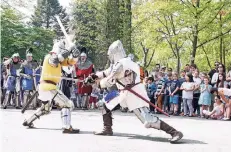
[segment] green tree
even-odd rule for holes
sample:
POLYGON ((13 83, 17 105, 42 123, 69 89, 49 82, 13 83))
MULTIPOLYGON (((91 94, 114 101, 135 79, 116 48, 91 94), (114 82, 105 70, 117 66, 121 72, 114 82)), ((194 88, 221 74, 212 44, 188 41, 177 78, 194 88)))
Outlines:
POLYGON ((55 36, 54 32, 41 28, 37 28, 29 27, 22 22, 21 19, 21 15, 16 13, 14 10, 8 7, 1 7, 1 53, 2 57, 6 56, 10 57, 13 53, 18 52, 23 59, 25 56, 25 50, 29 48, 30 47, 34 48, 35 52, 34 51, 35 58, 40 58, 49 51, 51 50, 54 36, 55 36))
POLYGON ((105 61, 106 52, 108 45, 108 41, 106 37, 106 17, 105 15, 106 5, 105 1, 87 0, 83 0, 79 1, 75 1, 72 8, 73 20, 74 27, 75 31, 76 43, 83 47, 87 47, 89 57, 90 57, 97 68, 100 67, 104 67, 107 61, 106 59, 105 61))
POLYGON ((37 0, 37 6, 35 7, 35 11, 31 18, 31 24, 36 27, 43 27, 47 29, 53 29, 56 33, 58 37, 61 36, 63 36, 63 34, 57 21, 55 17, 57 15, 59 16, 61 21, 66 29, 67 31, 68 27, 69 18, 68 16, 65 9, 61 6, 58 0, 37 0))

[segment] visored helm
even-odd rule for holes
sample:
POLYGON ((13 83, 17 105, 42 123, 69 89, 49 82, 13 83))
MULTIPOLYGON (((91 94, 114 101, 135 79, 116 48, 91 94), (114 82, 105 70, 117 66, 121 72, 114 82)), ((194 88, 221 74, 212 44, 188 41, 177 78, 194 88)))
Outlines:
POLYGON ((126 55, 126 54, 122 44, 120 40, 118 40, 114 42, 109 46, 108 52, 107 54, 111 63, 113 64, 117 62, 121 59, 127 56, 126 55))

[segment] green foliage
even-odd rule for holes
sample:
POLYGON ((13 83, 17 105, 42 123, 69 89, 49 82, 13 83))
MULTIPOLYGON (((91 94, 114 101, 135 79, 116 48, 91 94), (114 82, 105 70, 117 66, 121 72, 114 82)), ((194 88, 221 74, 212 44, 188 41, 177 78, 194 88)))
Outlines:
POLYGON ((35 58, 40 58, 51 49, 53 41, 54 36, 54 32, 40 28, 34 27, 36 28, 29 27, 24 24, 21 20, 21 16, 11 9, 10 8, 2 7, 1 16, 1 57, 9 56, 7 57, 9 57, 14 53, 18 52, 23 59, 25 56, 25 51, 30 47, 34 48, 34 54, 35 58), (39 43, 39 46, 34 44, 36 43, 35 42, 39 43))
POLYGON ((57 21, 55 17, 57 15, 59 16, 61 21, 66 29, 68 29, 68 26, 69 18, 67 14, 65 9, 61 7, 58 0, 37 0, 37 6, 35 7, 35 11, 33 16, 32 14, 31 23, 32 25, 36 27, 43 27, 47 29, 53 29, 56 33, 57 36, 63 36, 63 34, 57 21))
POLYGON ((195 62, 201 71, 207 71, 214 65, 214 61, 218 60, 224 63, 230 63, 231 60, 230 55, 231 50, 230 46, 231 35, 230 37, 231 25, 231 20, 230 16, 231 8, 231 1, 225 0, 218 2, 207 0, 193 2, 194 1, 164 0, 155 0, 142 3, 134 3, 133 12, 132 31, 133 29, 132 38, 132 45, 141 61, 143 57, 142 48, 138 45, 142 42, 147 48, 156 50, 154 59, 149 67, 150 69, 156 63, 161 63, 170 67, 176 68, 180 58, 181 68, 192 60, 191 55, 195 56, 195 62), (178 51, 180 55, 176 55, 178 51), (199 5, 195 4, 199 2, 199 5))

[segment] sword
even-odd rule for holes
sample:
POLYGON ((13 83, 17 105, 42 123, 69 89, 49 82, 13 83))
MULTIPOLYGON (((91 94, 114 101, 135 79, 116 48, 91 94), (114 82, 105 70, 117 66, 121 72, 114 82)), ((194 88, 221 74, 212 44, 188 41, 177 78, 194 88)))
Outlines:
POLYGON ((135 95, 141 99, 146 102, 150 105, 156 109, 160 112, 169 117, 171 116, 158 107, 142 96, 130 88, 127 87, 119 81, 117 80, 115 81, 126 89, 124 90, 127 90, 135 95))
POLYGON ((38 91, 35 91, 35 92, 31 97, 25 104, 21 111, 22 115, 24 113, 32 102, 34 98, 35 98, 38 93, 38 91))

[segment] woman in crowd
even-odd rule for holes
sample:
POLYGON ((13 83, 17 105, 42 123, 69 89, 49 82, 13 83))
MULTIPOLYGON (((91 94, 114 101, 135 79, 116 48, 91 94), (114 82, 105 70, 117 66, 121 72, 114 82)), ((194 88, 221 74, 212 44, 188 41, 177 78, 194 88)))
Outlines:
POLYGON ((227 74, 226 81, 228 82, 229 86, 230 89, 231 87, 231 66, 230 64, 230 68, 228 73, 227 74))
POLYGON ((225 66, 224 65, 220 63, 218 66, 218 71, 217 72, 213 74, 211 82, 212 85, 215 85, 217 82, 219 78, 219 74, 225 74, 226 70, 225 72, 225 66))
POLYGON ((221 120, 223 118, 224 114, 224 105, 221 100, 219 95, 216 95, 214 99, 215 101, 214 105, 214 109, 210 112, 207 110, 203 110, 203 113, 206 117, 214 119, 221 120))
POLYGON ((221 74, 219 74, 218 77, 217 84, 216 82, 215 87, 220 88, 228 88, 228 84, 225 80, 225 74, 223 73, 221 74))
POLYGON ((188 108, 189 110, 189 117, 192 117, 193 111, 193 107, 192 103, 193 97, 193 91, 195 87, 194 85, 193 78, 192 74, 191 73, 187 73, 185 77, 185 81, 186 79, 185 83, 184 81, 181 87, 181 90, 183 90, 182 94, 184 109, 184 115, 185 117, 188 113, 188 108))
POLYGON ((221 119, 226 121, 231 119, 231 96, 227 97, 225 97, 224 93, 221 91, 218 92, 218 93, 221 97, 222 99, 225 103, 225 108, 224 117, 225 118, 221 119))
MULTIPOLYGON (((202 84, 200 85, 201 93, 199 101, 199 105, 201 106, 201 111, 205 110, 209 110, 208 109, 211 104, 211 99, 212 101, 211 96, 211 95, 210 91, 212 87, 213 86, 209 85, 209 79, 208 77, 204 77, 204 84, 202 84)), ((204 117, 203 113, 201 113, 201 117, 204 117)))

